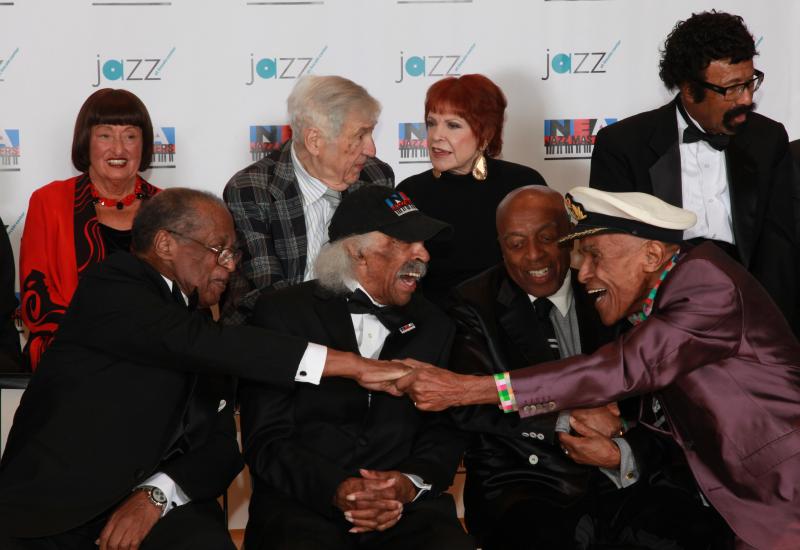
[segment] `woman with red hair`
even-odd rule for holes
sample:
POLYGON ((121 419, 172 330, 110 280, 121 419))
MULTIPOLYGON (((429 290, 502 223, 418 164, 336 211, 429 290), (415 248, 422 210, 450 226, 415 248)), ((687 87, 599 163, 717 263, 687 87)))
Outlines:
POLYGON ((433 217, 447 222, 455 228, 454 238, 445 244, 431 243, 429 272, 422 284, 423 291, 427 297, 441 305, 452 287, 502 261, 495 226, 495 208, 509 191, 527 185, 547 185, 541 175, 534 169, 498 159, 502 149, 502 133, 507 102, 501 89, 484 75, 468 74, 458 78, 450 77, 436 82, 428 89, 425 104, 427 143, 432 169, 404 180, 397 189, 408 195, 421 210, 433 217))

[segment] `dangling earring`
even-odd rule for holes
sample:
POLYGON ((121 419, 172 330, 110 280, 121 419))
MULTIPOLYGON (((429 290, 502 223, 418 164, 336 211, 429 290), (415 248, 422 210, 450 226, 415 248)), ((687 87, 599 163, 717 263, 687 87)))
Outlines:
POLYGON ((479 181, 483 181, 487 179, 488 175, 488 171, 487 162, 482 149, 475 160, 471 172, 475 180, 479 181))
POLYGON ((434 178, 438 179, 440 178, 442 173, 440 171, 435 168, 432 169, 432 174, 434 178))

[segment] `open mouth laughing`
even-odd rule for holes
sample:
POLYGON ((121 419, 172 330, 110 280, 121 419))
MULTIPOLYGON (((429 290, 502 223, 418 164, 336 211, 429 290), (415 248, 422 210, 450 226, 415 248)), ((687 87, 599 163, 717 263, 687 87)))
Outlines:
POLYGON ((416 288, 418 281, 427 273, 427 266, 424 262, 418 261, 412 261, 403 265, 396 275, 403 285, 413 292, 416 288))
POLYGON ((587 288, 587 292, 592 299, 593 299, 596 304, 603 300, 606 295, 607 289, 603 288, 587 288))

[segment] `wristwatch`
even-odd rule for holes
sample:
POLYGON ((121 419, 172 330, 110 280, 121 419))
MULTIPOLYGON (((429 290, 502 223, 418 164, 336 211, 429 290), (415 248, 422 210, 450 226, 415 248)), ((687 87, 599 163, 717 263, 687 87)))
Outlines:
POLYGON ((140 490, 145 491, 149 499, 150 503, 159 508, 163 512, 167 504, 167 498, 164 492, 158 487, 150 485, 144 485, 136 488, 135 490, 140 490))

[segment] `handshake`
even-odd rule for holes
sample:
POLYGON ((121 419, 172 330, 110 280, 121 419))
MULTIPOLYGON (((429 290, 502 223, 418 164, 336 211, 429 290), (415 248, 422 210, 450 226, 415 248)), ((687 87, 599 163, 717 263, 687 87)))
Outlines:
POLYGON ((329 349, 323 376, 339 376, 353 379, 362 386, 373 391, 383 391, 396 396, 407 395, 419 410, 428 411, 439 411, 455 406, 477 404, 498 403, 498 398, 493 378, 489 376, 462 375, 413 359, 386 361, 364 358, 351 353, 337 351, 329 349))

